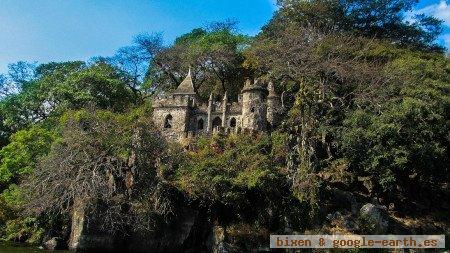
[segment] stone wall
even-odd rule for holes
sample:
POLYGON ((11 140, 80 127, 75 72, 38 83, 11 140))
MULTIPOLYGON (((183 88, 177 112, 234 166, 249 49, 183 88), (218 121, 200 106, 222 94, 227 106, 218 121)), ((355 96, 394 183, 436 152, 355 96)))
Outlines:
POLYGON ((271 127, 274 127, 278 125, 279 121, 279 116, 281 113, 282 107, 281 109, 281 104, 278 97, 269 97, 267 100, 267 120, 271 127))
POLYGON ((243 97, 242 104, 243 104, 242 111, 242 127, 245 129, 249 129, 259 131, 266 131, 266 123, 267 121, 266 116, 267 112, 264 93, 260 91, 255 89, 256 90, 248 90, 243 93, 243 97))
POLYGON ((153 120, 156 125, 161 131, 162 135, 167 138, 174 140, 178 140, 179 138, 184 136, 185 132, 188 130, 187 128, 189 120, 189 107, 165 107, 163 108, 154 108, 153 115, 153 120), (166 123, 170 123, 170 127, 166 126, 166 123), (171 115, 171 120, 168 119, 171 115))

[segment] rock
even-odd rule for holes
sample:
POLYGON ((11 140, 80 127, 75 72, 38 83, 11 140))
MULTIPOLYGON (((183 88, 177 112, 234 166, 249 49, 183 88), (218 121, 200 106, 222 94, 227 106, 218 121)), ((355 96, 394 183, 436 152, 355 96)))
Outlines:
POLYGON ((83 231, 85 227, 85 204, 81 198, 75 198, 73 208, 72 214, 72 218, 71 231, 69 239, 68 246, 70 250, 75 250, 81 247, 82 249, 83 235, 83 231))
POLYGON ((390 203, 389 206, 389 210, 391 211, 395 210, 395 204, 394 203, 390 203))
POLYGON ((367 203, 361 207, 359 214, 365 224, 361 224, 363 225, 367 225, 364 227, 370 227, 371 232, 373 232, 379 234, 384 233, 387 231, 389 223, 388 223, 386 210, 388 209, 384 206, 379 205, 375 205, 371 203, 367 203))
POLYGON ((327 217, 327 219, 331 221, 332 220, 336 219, 340 219, 342 216, 340 212, 338 211, 336 211, 336 212, 328 214, 327 217))
POLYGON ((375 186, 372 180, 372 177, 358 177, 358 181, 361 182, 366 189, 369 194, 372 194, 373 191, 375 186))
POLYGON ((343 223, 344 228, 349 231, 354 232, 358 230, 359 228, 357 221, 355 220, 353 215, 347 215, 342 217, 343 223))
POLYGON ((225 238, 225 230, 223 227, 219 226, 214 226, 213 229, 213 243, 212 252, 215 253, 226 253, 228 252, 225 246, 225 242, 224 244, 225 238))
POLYGON ((341 203, 345 203, 346 207, 350 206, 351 211, 353 214, 357 214, 359 206, 356 198, 351 192, 339 190, 337 188, 335 191, 335 196, 341 203))
POLYGON ((49 240, 45 242, 44 243, 43 248, 47 250, 54 250, 61 249, 62 240, 61 239, 57 237, 54 237, 49 240))

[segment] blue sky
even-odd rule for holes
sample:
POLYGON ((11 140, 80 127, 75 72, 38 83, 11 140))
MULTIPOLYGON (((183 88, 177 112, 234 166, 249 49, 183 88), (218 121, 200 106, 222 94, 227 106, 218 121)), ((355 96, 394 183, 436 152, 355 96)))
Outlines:
MULTIPOLYGON (((230 18, 239 21, 239 27, 241 32, 252 35, 258 33, 261 27, 269 20, 276 9, 275 0, 100 0, 0 0, 0 73, 6 72, 7 64, 21 60, 43 63, 50 61, 87 60, 94 56, 110 56, 120 47, 129 45, 133 37, 137 34, 145 32, 163 32, 166 43, 170 43, 177 36, 187 32, 196 27, 202 26, 212 21, 224 20, 230 18)), ((450 0, 421 0, 415 11, 428 13, 445 20, 445 34, 441 37, 440 42, 450 46, 450 0)))

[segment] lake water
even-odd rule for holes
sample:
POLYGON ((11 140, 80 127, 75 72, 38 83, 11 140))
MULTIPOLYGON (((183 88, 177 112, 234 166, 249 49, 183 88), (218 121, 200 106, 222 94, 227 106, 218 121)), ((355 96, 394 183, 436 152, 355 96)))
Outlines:
POLYGON ((68 253, 71 251, 59 251, 61 250, 55 251, 48 251, 39 249, 36 247, 21 247, 17 246, 3 245, 0 244, 0 253, 47 253, 51 252, 58 253, 68 253))

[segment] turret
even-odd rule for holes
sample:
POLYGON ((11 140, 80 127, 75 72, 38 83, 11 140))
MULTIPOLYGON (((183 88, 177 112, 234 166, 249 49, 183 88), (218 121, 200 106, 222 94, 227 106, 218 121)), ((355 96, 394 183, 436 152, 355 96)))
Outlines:
POLYGON ((189 73, 183 81, 172 94, 172 97, 163 102, 155 103, 153 114, 153 120, 161 130, 162 134, 169 139, 176 140, 184 137, 191 129, 190 119, 192 115, 192 106, 196 106, 196 101, 197 95, 195 91, 191 73, 189 69, 189 73))
POLYGON ((255 80, 253 84, 248 79, 242 91, 242 127, 245 129, 249 129, 259 131, 266 131, 266 117, 267 111, 265 103, 266 97, 268 93, 267 89, 261 86, 258 80, 255 80))
POLYGON ((172 94, 175 98, 186 98, 186 101, 188 101, 188 105, 195 105, 197 101, 197 94, 194 87, 191 70, 190 67, 188 73, 185 78, 177 88, 172 94))

